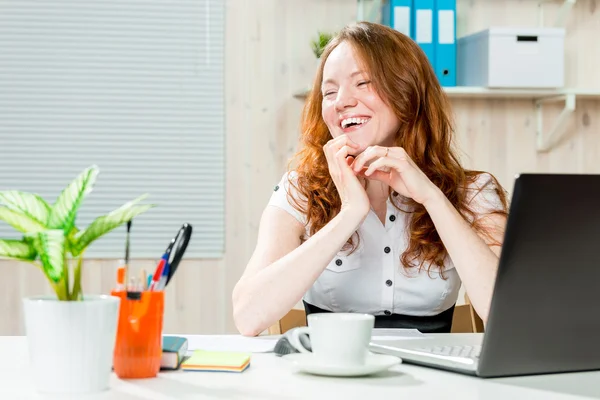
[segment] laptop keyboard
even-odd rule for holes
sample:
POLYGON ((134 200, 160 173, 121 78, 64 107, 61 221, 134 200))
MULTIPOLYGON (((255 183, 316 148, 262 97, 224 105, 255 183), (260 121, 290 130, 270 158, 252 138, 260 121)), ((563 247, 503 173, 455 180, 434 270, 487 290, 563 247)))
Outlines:
POLYGON ((438 355, 450 356, 457 357, 474 359, 478 359, 481 351, 481 346, 479 345, 472 346, 464 345, 457 345, 453 346, 443 346, 421 347, 414 349, 416 350, 430 353, 438 355))

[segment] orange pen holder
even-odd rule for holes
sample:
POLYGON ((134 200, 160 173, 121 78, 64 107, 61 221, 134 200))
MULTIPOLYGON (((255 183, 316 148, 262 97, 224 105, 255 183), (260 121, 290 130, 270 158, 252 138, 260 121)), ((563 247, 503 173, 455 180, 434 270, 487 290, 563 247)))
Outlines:
POLYGON ((162 354, 162 334, 164 307, 164 291, 143 291, 139 299, 129 299, 125 291, 112 291, 111 295, 121 298, 116 340, 114 352, 113 367, 115 374, 120 378, 125 379, 148 378, 154 377, 159 373, 162 354))

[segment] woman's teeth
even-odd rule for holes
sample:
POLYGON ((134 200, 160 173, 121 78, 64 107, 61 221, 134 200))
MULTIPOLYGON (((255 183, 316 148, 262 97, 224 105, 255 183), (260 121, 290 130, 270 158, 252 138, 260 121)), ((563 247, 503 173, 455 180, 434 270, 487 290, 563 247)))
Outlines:
POLYGON ((365 123, 370 119, 368 118, 349 118, 342 120, 342 121, 341 125, 343 130, 351 126, 356 125, 361 125, 365 123))

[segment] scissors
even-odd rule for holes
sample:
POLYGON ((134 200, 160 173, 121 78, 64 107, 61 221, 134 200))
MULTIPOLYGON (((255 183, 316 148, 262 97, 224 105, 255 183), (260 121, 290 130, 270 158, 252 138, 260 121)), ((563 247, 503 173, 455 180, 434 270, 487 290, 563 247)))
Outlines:
MULTIPOLYGON (((182 258, 186 250, 190 240, 192 232, 192 226, 186 222, 179 230, 176 235, 169 244, 162 257, 164 261, 164 266, 161 270, 157 270, 160 275, 160 280, 157 284, 157 290, 163 290, 169 282, 175 273, 182 258)), ((154 276, 156 280, 158 277, 154 276)))
POLYGON ((171 253, 168 263, 169 268, 167 280, 166 285, 168 283, 174 274, 186 250, 192 235, 192 227, 189 223, 184 223, 173 240, 171 242, 167 250, 171 253), (172 248, 176 248, 174 252, 172 252, 172 248))

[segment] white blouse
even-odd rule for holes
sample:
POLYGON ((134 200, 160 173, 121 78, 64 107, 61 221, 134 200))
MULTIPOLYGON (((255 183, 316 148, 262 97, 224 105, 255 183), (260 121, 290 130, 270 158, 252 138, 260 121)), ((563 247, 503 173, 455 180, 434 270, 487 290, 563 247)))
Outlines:
MULTIPOLYGON (((316 281, 303 297, 306 302, 325 310, 337 312, 357 312, 378 315, 403 314, 417 316, 427 316, 436 315, 450 308, 456 303, 461 283, 452 261, 448 255, 443 267, 446 280, 442 279, 439 268, 433 266, 429 274, 425 266, 419 271, 417 267, 406 270, 401 262, 402 253, 407 249, 408 241, 407 230, 409 214, 399 211, 388 198, 385 227, 372 209, 358 229, 359 247, 352 253, 339 251, 316 281)), ((471 204, 479 214, 487 210, 501 207, 501 202, 492 185, 486 186, 484 191, 479 192, 479 188, 483 187, 491 177, 487 174, 483 174, 478 177, 473 189, 477 190, 471 204)), ((304 225, 307 219, 288 202, 287 193, 295 188, 289 186, 286 172, 275 189, 268 204, 281 208, 289 213, 304 225)), ((298 194, 295 192, 291 194, 297 198, 298 194)), ((306 233, 307 238, 309 230, 307 226, 306 233)))

